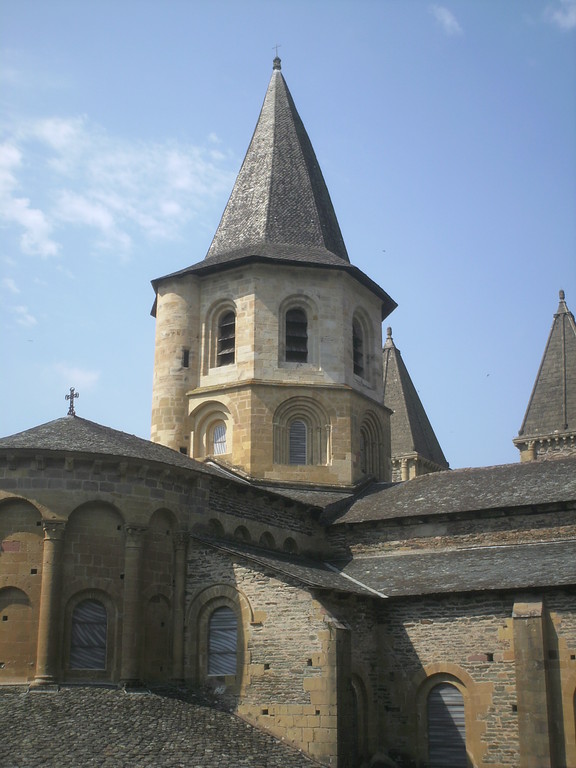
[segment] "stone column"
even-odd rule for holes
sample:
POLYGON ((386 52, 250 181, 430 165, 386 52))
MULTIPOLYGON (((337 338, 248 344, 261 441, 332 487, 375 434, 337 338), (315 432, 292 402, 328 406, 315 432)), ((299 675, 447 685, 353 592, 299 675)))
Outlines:
POLYGON ((173 627, 173 680, 178 681, 184 681, 184 626, 185 604, 185 592, 187 565, 187 553, 188 533, 182 531, 176 533, 175 542, 174 584, 173 627))
POLYGON ((57 684, 59 644, 59 604, 62 566, 62 554, 66 521, 55 521, 43 520, 43 526, 44 534, 41 591, 39 614, 35 680, 34 678, 31 688, 57 684))
POLYGON ((140 673, 142 628, 140 598, 142 558, 145 527, 127 525, 125 529, 126 535, 125 548, 123 613, 121 671, 120 677, 122 684, 126 687, 136 687, 141 685, 140 673))
POLYGON ((541 599, 527 597, 514 603, 513 612, 514 651, 516 676, 518 722, 520 749, 520 768, 551 768, 552 764, 550 737, 548 697, 548 686, 545 650, 545 635, 543 621, 543 604, 541 599))

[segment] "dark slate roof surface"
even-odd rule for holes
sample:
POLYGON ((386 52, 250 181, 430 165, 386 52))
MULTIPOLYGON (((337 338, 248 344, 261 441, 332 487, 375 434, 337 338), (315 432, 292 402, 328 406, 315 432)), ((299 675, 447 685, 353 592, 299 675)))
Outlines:
POLYGON ((347 512, 337 520, 335 524, 363 522, 508 508, 576 500, 576 456, 544 462, 529 462, 480 468, 461 469, 431 473, 391 486, 377 483, 371 486, 352 503, 347 512))
POLYGON ((519 434, 524 440, 528 437, 554 437, 567 432, 576 433, 576 325, 574 316, 568 309, 563 291, 561 291, 558 309, 555 315, 540 367, 527 409, 519 434))
POLYGON ((333 264, 335 258, 348 263, 348 256, 329 194, 311 143, 280 69, 280 59, 276 57, 272 75, 257 124, 249 148, 210 248, 205 260, 221 259, 228 252, 264 243, 290 246, 305 250, 312 248, 319 249, 318 256, 333 264))
POLYGON ((572 585, 576 584, 576 540, 566 541, 477 548, 435 552, 423 552, 372 557, 359 557, 340 567, 343 573, 390 597, 426 594, 508 589, 517 589, 572 585))
POLYGON ((200 463, 174 450, 161 445, 96 423, 76 416, 66 416, 16 434, 0 439, 0 449, 66 452, 73 452, 139 459, 149 461, 153 461, 212 474, 212 470, 200 463))
POLYGON ((391 418, 391 448, 392 458, 416 452, 422 457, 438 465, 447 469, 448 464, 400 353, 393 341, 391 328, 387 328, 388 333, 383 352, 384 382, 384 404, 393 411, 391 418))
POLYGON ((259 565, 270 569, 278 573, 292 578, 309 587, 326 590, 333 590, 367 596, 375 596, 376 589, 364 586, 320 561, 302 558, 292 555, 287 555, 269 550, 265 550, 245 544, 228 542, 207 537, 196 536, 199 540, 203 541, 216 548, 259 565))

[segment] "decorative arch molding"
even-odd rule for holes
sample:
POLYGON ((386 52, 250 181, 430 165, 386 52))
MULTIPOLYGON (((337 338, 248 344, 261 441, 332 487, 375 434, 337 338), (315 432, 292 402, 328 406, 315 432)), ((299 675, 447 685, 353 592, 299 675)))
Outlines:
POLYGON ((417 728, 418 757, 424 764, 428 759, 428 726, 427 713, 429 693, 438 685, 447 684, 454 686, 460 693, 464 699, 466 739, 466 750, 471 765, 481 764, 487 745, 480 740, 486 726, 485 716, 491 704, 493 686, 492 682, 477 683, 466 670, 456 664, 446 662, 428 665, 416 673, 412 679, 416 696, 414 697, 416 709, 415 715, 417 728))
POLYGON ((65 680, 73 681, 80 680, 113 681, 118 679, 120 661, 118 649, 120 648, 120 624, 117 603, 113 596, 106 590, 94 588, 80 590, 71 595, 66 601, 63 615, 63 626, 62 630, 63 646, 61 655, 63 676, 65 680), (101 604, 105 608, 107 620, 106 625, 106 660, 104 669, 71 669, 72 626, 74 611, 83 601, 95 601, 101 604))
POLYGON ((207 376, 212 368, 222 367, 236 362, 235 347, 237 308, 235 301, 230 297, 221 299, 211 305, 206 315, 203 327, 202 362, 202 373, 207 376), (221 348, 222 323, 223 318, 231 313, 234 315, 234 337, 228 340, 233 351, 231 360, 229 354, 221 348))
POLYGON ((33 499, 3 491, 0 491, 0 514, 1 516, 6 507, 10 505, 10 503, 21 502, 30 506, 33 510, 39 514, 42 519, 56 519, 56 514, 51 509, 33 499))
POLYGON ((171 527, 170 532, 173 537, 177 532, 179 523, 176 514, 170 509, 166 507, 158 507, 152 511, 145 525, 147 525, 149 530, 159 526, 161 517, 163 517, 171 527))
POLYGON ((120 524, 125 525, 127 521, 126 521, 123 513, 116 505, 106 501, 95 498, 91 500, 84 502, 72 509, 68 517, 68 523, 69 525, 73 518, 81 514, 89 513, 98 509, 98 510, 105 509, 117 515, 120 520, 120 524))
POLYGON ((363 474, 374 476, 377 479, 381 479, 384 475, 384 438, 382 425, 380 420, 375 412, 368 410, 363 415, 360 428, 360 467, 363 474))
POLYGON ((237 619, 237 672, 235 676, 226 676, 225 681, 226 686, 231 688, 235 693, 239 693, 248 675, 247 629, 254 620, 254 614, 248 598, 239 590, 227 584, 216 584, 201 591, 193 600, 188 611, 187 625, 189 629, 187 662, 194 684, 205 684, 208 679, 208 642, 210 618, 217 608, 227 607, 233 610, 237 619))
POLYGON ((279 336, 278 341, 279 367, 292 367, 306 365, 311 367, 318 368, 320 363, 320 348, 319 315, 318 305, 312 298, 300 293, 286 296, 280 304, 278 314, 278 322, 279 336), (287 326, 287 313, 296 310, 303 310, 306 321, 306 347, 307 353, 305 362, 291 361, 287 359, 287 326))
POLYGON ((274 464, 282 464, 301 463, 313 465, 328 465, 331 454, 331 424, 329 415, 314 399, 307 397, 295 397, 283 402, 275 411, 273 422, 274 464), (291 460, 291 438, 294 432, 293 424, 305 425, 305 432, 303 452, 304 460, 297 462, 291 460))
POLYGON ((233 421, 230 410, 222 402, 215 400, 211 400, 200 405, 190 413, 190 421, 192 458, 202 458, 213 455, 226 455, 232 453, 232 447, 233 431, 232 427, 233 421), (222 437, 222 426, 224 433, 222 437))

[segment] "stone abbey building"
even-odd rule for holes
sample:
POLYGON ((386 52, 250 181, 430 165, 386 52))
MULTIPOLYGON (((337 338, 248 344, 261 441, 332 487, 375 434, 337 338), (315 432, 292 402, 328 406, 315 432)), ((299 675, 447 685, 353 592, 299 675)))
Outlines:
POLYGON ((209 251, 203 261, 154 281, 156 337, 151 443, 91 422, 73 414, 0 440, 0 684, 29 684, 31 691, 73 682, 101 682, 130 686, 176 681, 213 690, 248 721, 297 746, 324 765, 353 768, 379 754, 430 768, 478 767, 569 768, 576 767, 576 324, 562 294, 517 444, 521 460, 517 464, 450 471, 389 328, 383 344, 382 324, 396 305, 383 289, 351 263, 315 154, 276 60, 254 136, 209 251))

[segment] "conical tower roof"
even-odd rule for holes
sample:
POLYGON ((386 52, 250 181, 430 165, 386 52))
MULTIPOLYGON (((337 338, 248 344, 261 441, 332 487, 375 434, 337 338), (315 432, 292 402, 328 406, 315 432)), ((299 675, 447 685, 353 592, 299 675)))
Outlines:
POLYGON ((576 325, 574 316, 567 307, 564 291, 560 291, 559 304, 552 326, 524 419, 518 437, 514 441, 517 447, 531 439, 540 440, 545 439, 556 440, 561 436, 576 435, 576 325))
POLYGON ((250 262, 258 261, 286 265, 290 264, 344 270, 371 290, 382 301, 382 318, 386 317, 397 305, 381 287, 350 262, 330 196, 311 143, 282 74, 280 58, 275 57, 272 75, 250 145, 209 250, 203 261, 152 281, 155 291, 163 280, 183 277, 191 274, 205 275, 250 262))
POLYGON ((431 464, 428 469, 447 469, 449 466, 400 353, 393 341, 391 328, 388 328, 386 341, 383 350, 384 386, 384 404, 393 411, 391 418, 391 452, 393 460, 415 456, 427 463, 431 464))
POLYGON ((329 193, 312 146, 281 71, 280 59, 276 57, 271 78, 257 124, 241 169, 206 258, 209 262, 233 260, 245 254, 268 256, 333 264, 350 262, 329 193))

